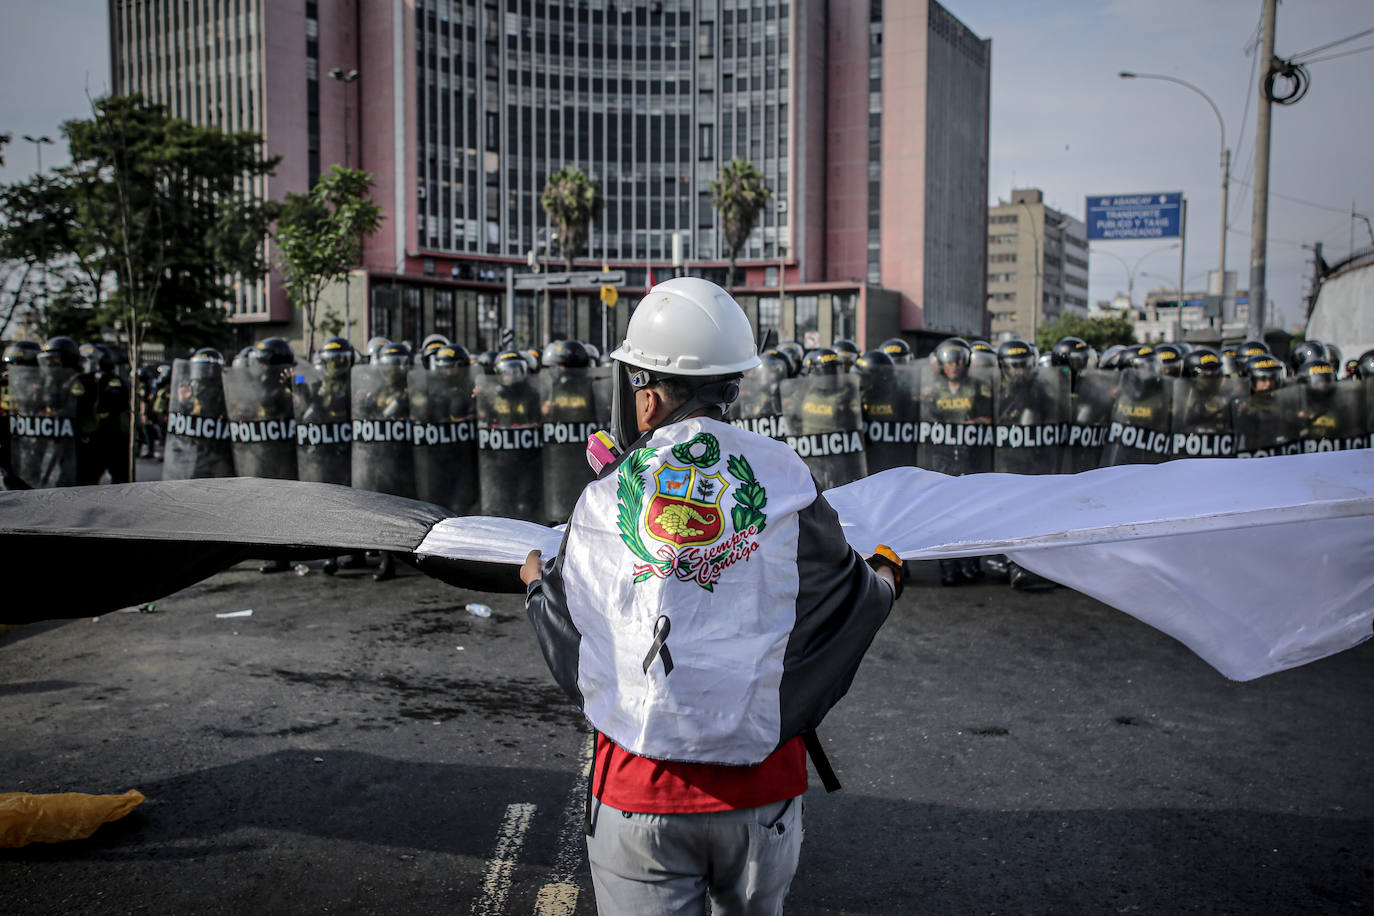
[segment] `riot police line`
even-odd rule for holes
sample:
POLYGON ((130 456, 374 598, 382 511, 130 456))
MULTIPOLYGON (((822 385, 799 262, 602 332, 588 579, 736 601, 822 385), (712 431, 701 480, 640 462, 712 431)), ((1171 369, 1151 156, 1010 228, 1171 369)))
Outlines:
MULTIPOLYGON (((1114 365, 1047 365, 1029 345, 1011 341, 986 360, 975 347, 954 339, 922 362, 896 344, 860 355, 825 348, 803 355, 772 350, 742 381, 728 421, 792 446, 824 489, 893 467, 913 466, 955 475, 995 471, 1028 474, 1074 473, 1102 466, 1200 457, 1241 458, 1370 447, 1374 423, 1374 380, 1340 379, 1310 364, 1301 376, 1271 360, 1244 374, 1227 375, 1196 359, 1197 372, 1172 374, 1147 346, 1114 365)), ((283 342, 256 346, 229 365, 213 350, 172 365, 163 477, 256 476, 295 478, 362 487, 435 502, 458 514, 491 514, 555 524, 566 519, 591 474, 584 457, 586 439, 609 419, 608 369, 597 367, 580 343, 559 341, 537 356, 513 350, 491 355, 484 366, 453 345, 430 348, 420 364, 404 345, 378 345, 365 364, 337 338, 305 364, 283 342)), ((76 483, 76 444, 80 436, 78 368, 55 364, 10 366, 8 432, 17 473, 43 487, 76 483)))

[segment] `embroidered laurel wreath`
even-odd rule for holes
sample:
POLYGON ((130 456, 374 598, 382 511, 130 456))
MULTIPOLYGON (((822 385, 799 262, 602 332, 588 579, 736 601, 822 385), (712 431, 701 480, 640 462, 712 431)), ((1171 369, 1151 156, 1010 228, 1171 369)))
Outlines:
MULTIPOLYGON (((690 557, 669 547, 660 548, 655 556, 644 543, 640 523, 644 508, 645 486, 644 474, 656 453, 657 448, 640 448, 628 455, 618 471, 617 496, 618 500, 617 527, 623 541, 643 564, 636 564, 634 582, 638 583, 654 576, 662 578, 673 575, 683 579, 698 578, 702 587, 711 590, 712 584, 701 580, 690 557)), ((730 512, 735 533, 747 532, 752 525, 756 533, 765 529, 767 497, 765 488, 759 483, 749 462, 743 455, 730 455, 727 460, 727 471, 738 481, 731 493, 736 504, 730 512)), ((717 438, 707 433, 700 433, 687 442, 674 446, 671 451, 675 459, 703 470, 710 468, 720 460, 720 448, 717 438)), ((730 554, 732 547, 727 539, 719 552, 697 561, 716 565, 730 554)))

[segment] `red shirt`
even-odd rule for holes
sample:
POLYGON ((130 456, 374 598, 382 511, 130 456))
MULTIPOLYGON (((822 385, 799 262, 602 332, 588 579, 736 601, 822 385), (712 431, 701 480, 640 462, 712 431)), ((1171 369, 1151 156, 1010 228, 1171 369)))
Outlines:
POLYGON ((663 814, 699 813, 750 808, 785 800, 803 794, 807 788, 806 753, 803 739, 795 737, 780 747, 759 764, 752 766, 734 766, 680 763, 655 760, 634 755, 598 733, 592 790, 600 801, 624 812, 663 814))

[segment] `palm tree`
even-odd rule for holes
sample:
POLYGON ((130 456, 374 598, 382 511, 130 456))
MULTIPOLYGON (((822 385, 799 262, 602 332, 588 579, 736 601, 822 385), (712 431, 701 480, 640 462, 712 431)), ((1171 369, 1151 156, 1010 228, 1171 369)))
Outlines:
POLYGON ((721 169, 718 179, 710 184, 711 204, 720 214, 729 267, 729 287, 734 288, 737 256, 750 236, 766 203, 772 195, 772 190, 765 185, 763 175, 753 164, 738 158, 733 159, 721 169))
POLYGON ((588 226, 591 219, 599 215, 604 206, 600 182, 592 180, 577 166, 568 165, 551 175, 541 196, 541 204, 554 223, 567 270, 572 272, 574 260, 586 246, 589 234, 588 226))

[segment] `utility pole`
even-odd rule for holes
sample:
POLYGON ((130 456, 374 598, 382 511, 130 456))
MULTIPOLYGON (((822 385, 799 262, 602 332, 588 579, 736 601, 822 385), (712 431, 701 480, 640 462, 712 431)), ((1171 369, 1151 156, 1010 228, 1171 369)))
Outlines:
POLYGON ((1257 109, 1251 254, 1249 296, 1248 332, 1251 339, 1261 340, 1264 327, 1266 296, 1267 223, 1272 101, 1267 92, 1274 66, 1274 55, 1277 0, 1264 0, 1260 54, 1262 65, 1259 69, 1260 97, 1257 109))

